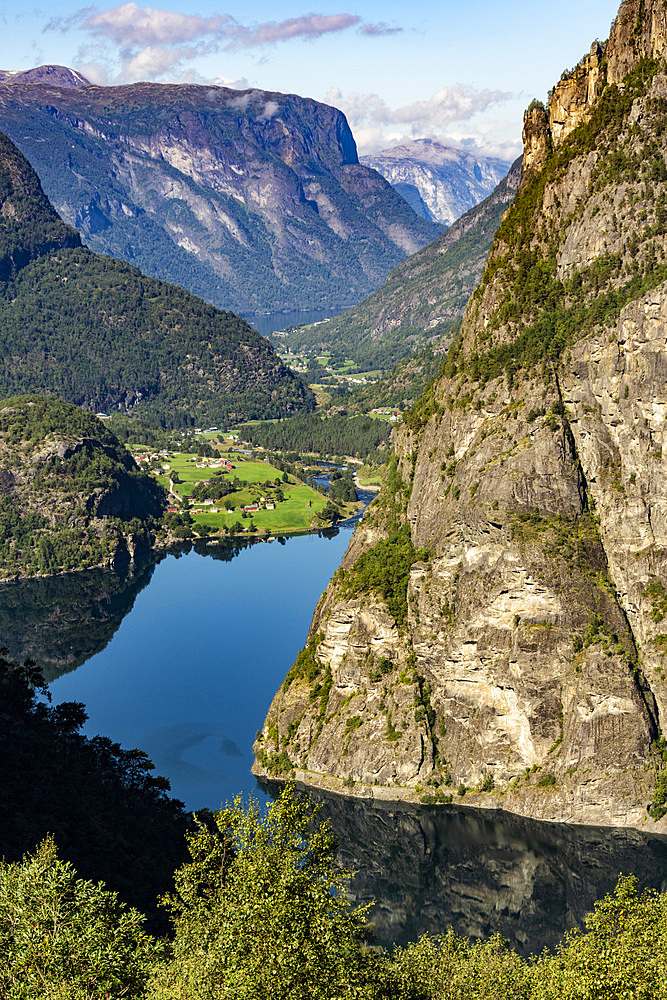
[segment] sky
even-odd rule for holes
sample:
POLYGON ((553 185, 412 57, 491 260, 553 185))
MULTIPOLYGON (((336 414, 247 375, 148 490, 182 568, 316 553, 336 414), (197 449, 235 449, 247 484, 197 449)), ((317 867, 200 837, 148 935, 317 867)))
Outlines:
POLYGON ((6 0, 0 9, 0 69, 19 70, 47 63, 69 66, 99 85, 125 85, 141 80, 199 83, 293 93, 335 105, 347 115, 361 155, 413 139, 431 138, 481 154, 511 160, 521 152, 522 112, 534 97, 545 99, 548 89, 589 50, 593 39, 606 39, 619 0, 560 0, 555 8, 522 0, 371 0, 238 2, 156 0, 153 6, 134 0, 123 3, 85 6, 66 0, 47 7, 31 7, 17 0, 6 0))

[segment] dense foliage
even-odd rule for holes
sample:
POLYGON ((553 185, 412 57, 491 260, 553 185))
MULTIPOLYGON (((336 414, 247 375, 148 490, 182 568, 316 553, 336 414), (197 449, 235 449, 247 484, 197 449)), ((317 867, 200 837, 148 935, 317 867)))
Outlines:
POLYGON ((244 425, 237 429, 238 434, 253 444, 270 450, 356 457, 371 461, 383 461, 383 454, 389 443, 390 427, 386 422, 368 417, 329 416, 324 418, 318 413, 310 414, 300 414, 278 422, 250 426, 244 425))
POLYGON ((142 932, 141 914, 123 907, 103 886, 80 880, 70 865, 59 860, 50 840, 21 862, 0 866, 0 945, 3 955, 0 986, 8 1000, 88 1000, 99 997, 159 1000, 459 1000, 617 1000, 627 997, 655 1000, 667 999, 667 894, 639 888, 634 877, 621 877, 615 891, 599 902, 581 930, 570 931, 555 952, 523 960, 498 936, 474 942, 451 932, 387 952, 366 947, 368 909, 354 909, 344 893, 349 875, 335 862, 335 844, 327 825, 318 823, 312 807, 288 788, 263 817, 255 803, 244 809, 239 801, 217 812, 203 814, 187 839, 190 858, 175 874, 175 890, 164 898, 174 924, 172 940, 159 943, 142 932))
POLYGON ((371 979, 373 963, 362 949, 365 909, 353 910, 344 895, 349 876, 335 864, 335 841, 326 824, 313 824, 313 809, 289 790, 262 816, 256 803, 245 810, 239 801, 200 823, 198 831, 187 838, 192 860, 176 874, 176 892, 166 899, 176 925, 172 958, 154 984, 153 996, 196 1000, 270 997, 274 1000, 327 1000, 332 997, 351 997, 371 979))
POLYGON ((222 425, 227 421, 279 416, 315 405, 309 389, 277 359, 268 342, 236 315, 220 311, 177 287, 146 277, 131 265, 98 256, 85 249, 56 251, 26 266, 0 297, 0 324, 3 334, 0 356, 0 393, 39 392, 52 394, 95 411, 130 410, 165 426, 222 425))
POLYGON ((17 148, 0 131, 0 282, 9 281, 23 267, 32 260, 55 248, 80 246, 80 239, 78 233, 62 221, 49 203, 41 188, 38 178, 17 148))
POLYGON ((155 896, 169 888, 173 871, 184 855, 183 837, 186 825, 181 803, 168 797, 169 782, 151 774, 152 764, 141 750, 125 750, 105 737, 86 738, 78 733, 87 716, 82 705, 68 702, 52 708, 45 699, 46 691, 38 671, 29 663, 21 667, 0 651, 0 856, 10 863, 51 833, 59 848, 85 878, 103 880, 125 900, 156 917, 155 896))
POLYGON ((406 622, 408 610, 407 593, 410 571, 413 564, 428 558, 428 552, 424 549, 418 550, 414 547, 408 526, 403 525, 378 542, 371 548, 362 554, 350 570, 345 573, 340 593, 342 597, 355 597, 361 594, 377 594, 384 599, 397 624, 401 625, 406 622))
POLYGON ((139 911, 125 906, 100 884, 80 879, 72 865, 58 859, 54 842, 50 837, 20 863, 0 864, 0 953, 4 957, 0 969, 0 995, 6 1000, 47 1000, 51 998, 104 998, 110 1000, 139 995, 145 986, 159 949, 144 931, 145 919, 139 911))

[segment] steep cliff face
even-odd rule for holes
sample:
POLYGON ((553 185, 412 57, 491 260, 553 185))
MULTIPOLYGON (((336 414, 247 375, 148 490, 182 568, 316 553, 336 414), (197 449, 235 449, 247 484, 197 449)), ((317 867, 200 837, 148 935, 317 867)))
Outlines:
POLYGON ((377 508, 357 532, 341 568, 317 608, 308 646, 274 700, 257 750, 264 770, 295 766, 304 780, 382 797, 423 797, 499 807, 537 818, 666 829, 667 794, 662 733, 667 715, 665 668, 667 601, 667 533, 663 439, 667 382, 667 91, 664 1, 622 4, 608 40, 556 87, 549 109, 530 108, 526 121, 526 153, 520 191, 499 229, 482 282, 468 305, 460 336, 439 379, 409 413, 395 441, 398 461, 377 508))
POLYGON ((380 284, 392 266, 436 237, 442 229, 417 215, 379 174, 358 162, 355 144, 344 115, 332 107, 293 95, 202 86, 147 84, 108 88, 72 84, 63 72, 37 75, 18 74, 0 80, 0 125, 32 163, 48 196, 64 219, 79 228, 88 247, 134 263, 148 274, 180 285, 220 307, 244 313, 352 304, 380 284))

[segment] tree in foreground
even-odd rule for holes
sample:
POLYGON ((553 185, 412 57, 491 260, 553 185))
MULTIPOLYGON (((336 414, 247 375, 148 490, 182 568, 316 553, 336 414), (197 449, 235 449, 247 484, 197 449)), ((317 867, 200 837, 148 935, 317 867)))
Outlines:
POLYGON ((335 865, 335 841, 328 827, 313 820, 316 810, 288 787, 263 816, 256 801, 245 810, 238 798, 232 806, 200 818, 197 831, 187 837, 192 860, 176 873, 176 892, 165 900, 174 921, 173 957, 154 978, 152 997, 197 1000, 269 1000, 310 1000, 375 996, 375 986, 370 986, 371 970, 376 964, 363 947, 366 907, 353 910, 343 893, 349 876, 335 865))
POLYGON ((72 865, 59 859, 52 839, 48 838, 20 862, 0 865, 0 994, 4 1000, 116 1000, 141 996, 160 946, 144 933, 144 915, 120 902, 116 894, 105 890, 103 885, 79 879, 72 865))

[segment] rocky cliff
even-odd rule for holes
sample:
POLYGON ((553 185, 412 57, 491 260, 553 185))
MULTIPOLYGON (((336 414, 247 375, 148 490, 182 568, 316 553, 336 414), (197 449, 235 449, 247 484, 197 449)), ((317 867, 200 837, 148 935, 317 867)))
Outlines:
POLYGON ((0 80, 0 125, 32 163, 50 200, 64 219, 79 229, 90 249, 129 261, 148 274, 178 284, 221 308, 247 313, 351 305, 380 284, 395 264, 436 237, 442 228, 418 216, 380 174, 358 162, 355 144, 344 115, 332 107, 294 95, 206 86, 148 84, 103 88, 87 85, 63 67, 41 67, 42 71, 8 75, 0 80))
POLYGON ((526 148, 520 189, 497 234, 486 268, 440 378, 415 405, 395 439, 397 463, 373 512, 361 524, 339 570, 316 610, 309 641, 274 700, 256 749, 260 771, 294 769, 303 780, 357 794, 492 806, 538 818, 663 830, 667 829, 667 772, 665 768, 667 568, 665 433, 667 318, 667 75, 665 71, 667 6, 663 0, 623 2, 609 38, 556 86, 548 108, 533 105, 526 116, 526 148))
POLYGON ((477 157, 470 153, 431 139, 420 139, 364 156, 360 161, 378 171, 412 206, 423 217, 450 226, 460 217, 493 192, 509 169, 511 163, 492 157, 477 157))

